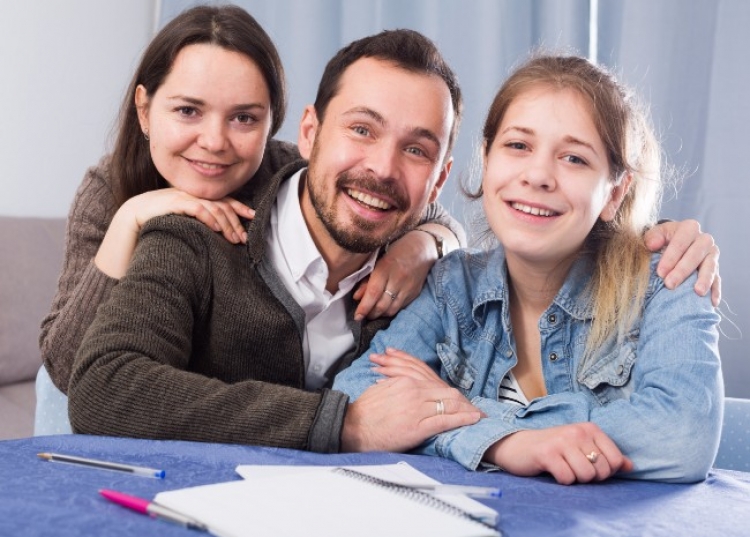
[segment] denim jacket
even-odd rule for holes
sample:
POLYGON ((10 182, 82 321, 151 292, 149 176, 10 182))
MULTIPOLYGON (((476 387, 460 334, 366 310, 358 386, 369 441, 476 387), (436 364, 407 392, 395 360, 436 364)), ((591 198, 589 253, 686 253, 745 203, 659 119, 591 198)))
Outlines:
POLYGON ((459 390, 487 416, 474 425, 458 428, 433 437, 416 450, 420 453, 447 457, 470 469, 477 469, 487 448, 515 431, 591 421, 599 426, 634 463, 634 470, 622 477, 691 483, 705 478, 714 460, 720 436, 724 397, 717 340, 719 317, 707 297, 698 297, 693 290, 696 274, 671 292, 655 272, 660 255, 654 254, 643 313, 620 345, 614 337, 585 362, 583 353, 593 315, 587 287, 591 275, 589 259, 576 260, 557 296, 539 320, 543 372, 548 395, 532 400, 527 407, 498 399, 498 388, 504 375, 516 364, 515 343, 510 321, 508 280, 503 249, 497 248, 488 252, 456 251, 435 265, 420 296, 397 316, 388 329, 376 335, 368 351, 337 377, 333 387, 355 398, 379 378, 367 356, 384 352, 386 346, 401 349, 428 363, 448 383, 459 390))

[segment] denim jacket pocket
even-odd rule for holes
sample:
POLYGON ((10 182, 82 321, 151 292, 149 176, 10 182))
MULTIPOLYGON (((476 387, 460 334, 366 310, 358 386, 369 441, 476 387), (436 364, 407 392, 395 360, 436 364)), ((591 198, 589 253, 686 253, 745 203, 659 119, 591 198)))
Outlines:
POLYGON ((462 351, 455 345, 444 343, 439 343, 436 347, 437 353, 447 377, 456 387, 465 392, 469 392, 473 386, 476 375, 476 371, 471 365, 462 351))
POLYGON ((631 375, 631 371, 636 359, 636 348, 640 331, 634 328, 626 337, 622 344, 618 344, 614 341, 605 346, 605 350, 588 363, 584 363, 579 371, 579 382, 593 391, 602 385, 621 388, 629 382, 631 375))

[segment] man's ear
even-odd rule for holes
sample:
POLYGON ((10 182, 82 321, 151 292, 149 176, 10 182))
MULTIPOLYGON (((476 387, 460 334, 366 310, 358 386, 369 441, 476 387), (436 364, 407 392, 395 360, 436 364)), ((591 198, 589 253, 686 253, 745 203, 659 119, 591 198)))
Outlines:
POLYGON ((315 141, 319 125, 317 114, 313 105, 308 105, 305 109, 299 125, 298 142, 298 148, 302 157, 309 160, 315 141))
POLYGON ((613 187, 610 193, 610 199, 604 207, 600 214, 600 219, 606 222, 612 221, 615 217, 632 183, 632 174, 626 172, 619 184, 613 187))
POLYGON ((141 129, 144 134, 148 134, 149 130, 149 124, 148 113, 150 101, 146 88, 142 85, 138 85, 135 90, 135 105, 141 129))
POLYGON ((433 188, 429 198, 428 203, 432 203, 438 198, 439 194, 447 179, 451 170, 453 162, 453 157, 450 157, 445 163, 442 168, 439 175, 437 180, 433 188))

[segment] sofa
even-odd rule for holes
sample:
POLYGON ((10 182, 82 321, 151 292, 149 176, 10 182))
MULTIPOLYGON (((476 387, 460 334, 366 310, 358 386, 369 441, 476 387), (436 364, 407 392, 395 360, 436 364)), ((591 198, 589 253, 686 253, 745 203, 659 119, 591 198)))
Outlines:
POLYGON ((42 362, 38 343, 41 321, 49 310, 62 264, 65 228, 65 218, 0 217, 0 440, 27 437, 33 434, 35 403, 35 389, 34 380, 42 362))

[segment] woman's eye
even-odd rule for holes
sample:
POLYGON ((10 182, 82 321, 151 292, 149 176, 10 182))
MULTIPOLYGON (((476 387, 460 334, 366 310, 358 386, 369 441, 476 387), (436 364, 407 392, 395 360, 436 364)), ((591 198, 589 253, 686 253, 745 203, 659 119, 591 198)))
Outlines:
POLYGON ((527 145, 521 142, 509 142, 505 144, 505 146, 511 149, 519 150, 523 150, 527 149, 527 145))
POLYGON ((197 109, 191 106, 181 106, 176 109, 176 110, 179 114, 187 117, 191 117, 197 114, 197 109))
POLYGON ((583 165, 587 165, 587 162, 583 159, 575 155, 569 155, 565 158, 571 163, 574 164, 583 165))

